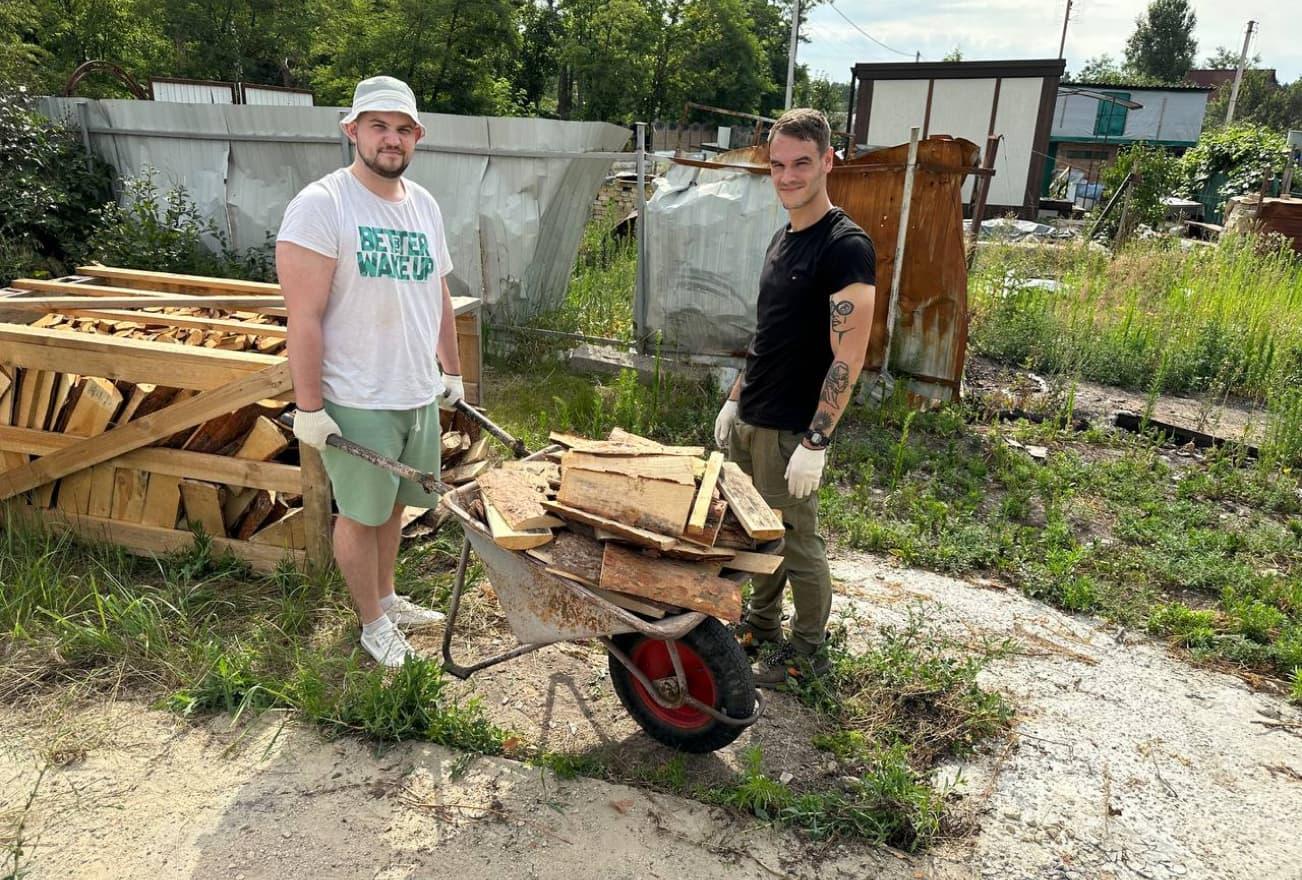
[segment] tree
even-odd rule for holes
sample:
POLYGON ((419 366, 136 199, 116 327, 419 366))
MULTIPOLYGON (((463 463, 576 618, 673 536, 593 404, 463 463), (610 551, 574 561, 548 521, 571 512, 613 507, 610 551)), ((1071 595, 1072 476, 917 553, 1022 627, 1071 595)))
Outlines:
POLYGON ((795 102, 797 106, 809 107, 822 111, 834 130, 844 130, 850 88, 849 83, 832 82, 826 76, 818 76, 803 83, 796 89, 795 102))
POLYGON ((769 86, 768 63, 762 44, 753 31, 753 24, 741 0, 696 0, 684 10, 682 32, 686 47, 682 61, 683 83, 687 95, 699 102, 742 112, 756 112, 769 86))
MULTIPOLYGON (((1302 128, 1302 78, 1284 87, 1276 85, 1265 70, 1246 70, 1241 81, 1235 112, 1235 123, 1249 123, 1263 126, 1282 132, 1295 128, 1302 128)), ((1204 128, 1209 129, 1223 126, 1232 89, 1227 85, 1219 90, 1215 97, 1207 105, 1204 128)))
POLYGON ((1124 77, 1119 65, 1111 55, 1104 53, 1104 54, 1087 59, 1078 75, 1071 77, 1066 77, 1070 80, 1098 83, 1113 81, 1121 81, 1124 77))
POLYGON ((1134 72, 1170 82, 1180 82, 1191 67, 1197 50, 1197 43, 1193 36, 1196 17, 1187 0, 1151 0, 1146 13, 1136 19, 1136 28, 1126 44, 1126 63, 1134 72))
POLYGON ((948 54, 943 57, 942 62, 961 62, 963 58, 961 47, 955 46, 948 54))
POLYGON ((257 82, 290 86, 302 83, 308 77, 307 58, 311 55, 313 35, 322 21, 323 13, 319 3, 290 0, 226 0, 222 3, 203 0, 159 0, 168 38, 176 52, 172 74, 190 78, 257 82))
MULTIPOLYGON (((657 23, 642 0, 564 0, 562 7, 566 25, 566 37, 560 59, 562 63, 562 92, 572 92, 572 115, 580 119, 629 122, 641 97, 647 92, 653 66, 650 51, 656 44, 657 23)), ((558 109, 570 104, 565 94, 558 94, 558 109)))
POLYGON ((562 20, 554 0, 524 0, 519 9, 520 50, 513 78, 513 84, 521 109, 536 115, 543 113, 542 107, 543 99, 556 75, 564 30, 562 20))
MULTIPOLYGON (((1205 68, 1217 70, 1236 70, 1239 62, 1240 52, 1236 50, 1232 50, 1223 46, 1218 46, 1213 54, 1205 59, 1204 64, 1205 68)), ((1261 57, 1259 53, 1248 58, 1246 67, 1254 67, 1260 63, 1261 57)))

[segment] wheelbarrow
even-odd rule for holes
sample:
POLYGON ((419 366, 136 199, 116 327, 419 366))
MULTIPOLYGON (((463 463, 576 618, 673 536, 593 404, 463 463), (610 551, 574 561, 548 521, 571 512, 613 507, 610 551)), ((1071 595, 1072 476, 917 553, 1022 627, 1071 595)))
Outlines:
MULTIPOLYGON (((333 435, 327 442, 410 479, 443 496, 441 502, 460 523, 464 536, 448 607, 442 644, 443 669, 460 679, 558 642, 596 639, 606 648, 612 685, 626 710, 646 733, 663 744, 684 752, 707 753, 729 745, 764 712, 764 696, 754 685, 749 661, 736 639, 719 620, 703 613, 675 607, 656 621, 615 604, 586 586, 550 573, 541 562, 521 552, 497 546, 488 528, 468 511, 480 492, 474 482, 454 489, 439 482, 436 475, 417 472, 333 435), (452 656, 452 643, 472 551, 479 557, 518 645, 504 652, 463 664, 452 656)), ((492 423, 483 414, 461 402, 457 408, 483 426, 518 456, 525 451, 523 444, 492 423)), ((562 448, 553 445, 525 459, 538 460, 562 448)), ((738 571, 724 576, 743 584, 751 575, 738 571)), ((780 539, 760 549, 771 552, 780 547, 780 539)))

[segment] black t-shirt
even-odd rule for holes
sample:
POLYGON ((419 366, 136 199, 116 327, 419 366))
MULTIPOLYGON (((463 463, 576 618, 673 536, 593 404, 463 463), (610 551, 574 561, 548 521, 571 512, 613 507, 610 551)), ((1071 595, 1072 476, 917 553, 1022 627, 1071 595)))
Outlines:
POLYGON ((817 409, 821 388, 833 358, 830 340, 829 298, 853 283, 875 284, 875 252, 871 239, 840 209, 835 207, 811 226, 797 232, 786 226, 776 234, 769 247, 760 280, 756 332, 749 348, 740 399, 740 417, 747 423, 761 427, 793 431, 805 431, 817 409))

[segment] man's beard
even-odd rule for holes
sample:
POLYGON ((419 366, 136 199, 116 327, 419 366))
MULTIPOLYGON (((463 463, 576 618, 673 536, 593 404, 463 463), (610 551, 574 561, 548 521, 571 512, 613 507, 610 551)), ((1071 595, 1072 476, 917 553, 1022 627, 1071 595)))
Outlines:
POLYGON ((401 177, 410 163, 410 158, 405 159, 400 166, 395 169, 387 168, 379 164, 379 157, 381 154, 378 150, 374 157, 367 157, 364 153, 360 153, 363 163, 372 171, 378 175, 390 179, 395 179, 401 177))

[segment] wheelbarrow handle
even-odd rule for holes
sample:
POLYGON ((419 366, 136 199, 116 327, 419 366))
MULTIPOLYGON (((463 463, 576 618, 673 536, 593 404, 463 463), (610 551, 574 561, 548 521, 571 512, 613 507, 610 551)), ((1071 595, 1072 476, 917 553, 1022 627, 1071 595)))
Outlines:
MULTIPOLYGON (((437 474, 420 471, 406 464, 383 455, 345 438, 338 434, 331 434, 326 439, 326 444, 343 452, 352 455, 398 476, 416 483, 426 492, 441 495, 453 490, 453 487, 441 481, 437 474)), ((287 413, 282 413, 278 419, 279 423, 292 430, 293 426, 293 417, 287 413)))
POLYGON ((460 400, 455 404, 455 409, 477 423, 491 434, 499 441, 510 449, 516 458, 524 458, 530 454, 522 439, 516 438, 496 424, 481 411, 471 406, 464 400, 460 400))

